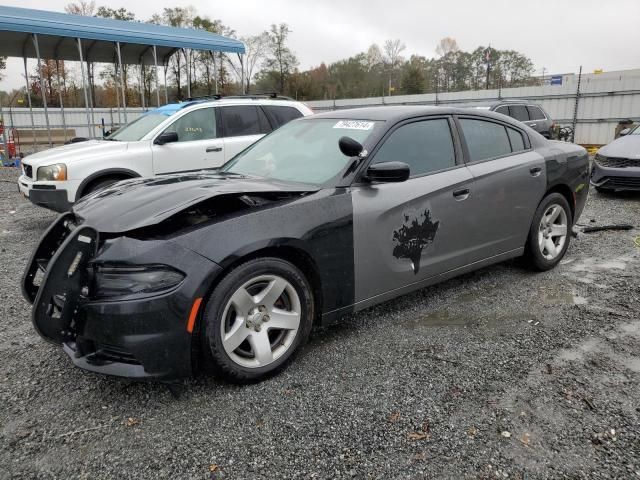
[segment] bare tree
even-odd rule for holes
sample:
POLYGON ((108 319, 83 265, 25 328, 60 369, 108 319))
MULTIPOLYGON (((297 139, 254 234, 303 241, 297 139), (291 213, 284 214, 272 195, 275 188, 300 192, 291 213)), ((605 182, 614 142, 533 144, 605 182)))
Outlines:
POLYGON ((96 10, 96 2, 93 0, 88 1, 86 0, 78 0, 78 1, 67 4, 64 8, 67 13, 72 14, 86 16, 93 16, 96 10))
POLYGON ((442 38, 436 47, 436 53, 442 57, 447 55, 450 53, 454 53, 460 51, 457 42, 454 38, 450 37, 442 38))
MULTIPOLYGON (((268 55, 270 46, 270 40, 268 32, 265 31, 258 35, 246 37, 242 37, 241 40, 245 46, 244 62, 246 93, 250 92, 251 81, 256 73, 256 67, 262 64, 268 55)), ((229 63, 236 76, 241 80, 242 72, 240 62, 236 58, 229 56, 229 63)))
POLYGON ((368 49, 366 53, 366 67, 369 72, 375 67, 383 63, 384 60, 382 52, 379 46, 374 43, 368 49))
POLYGON ((393 40, 387 40, 384 45, 384 58, 385 62, 389 65, 391 69, 395 68, 398 64, 402 63, 404 59, 400 54, 406 49, 406 45, 399 39, 393 40))

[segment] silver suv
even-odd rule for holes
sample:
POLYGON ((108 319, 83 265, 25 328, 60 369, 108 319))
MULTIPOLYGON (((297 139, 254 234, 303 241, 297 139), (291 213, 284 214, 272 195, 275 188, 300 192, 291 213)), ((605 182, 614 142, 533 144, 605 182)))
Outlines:
POLYGON ((541 106, 533 103, 522 101, 502 101, 491 104, 489 110, 509 116, 527 125, 545 137, 550 139, 555 123, 547 113, 543 110, 541 106))

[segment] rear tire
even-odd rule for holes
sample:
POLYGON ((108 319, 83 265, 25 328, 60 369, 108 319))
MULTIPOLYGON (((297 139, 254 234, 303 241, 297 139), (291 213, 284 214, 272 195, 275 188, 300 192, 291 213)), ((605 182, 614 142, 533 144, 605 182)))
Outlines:
POLYGON ((552 269, 562 260, 569 246, 571 237, 571 229, 573 224, 571 210, 565 197, 558 193, 551 193, 541 201, 534 215, 528 237, 524 256, 529 265, 537 271, 546 271, 552 269))
POLYGON ((208 299, 203 319, 202 347, 206 364, 215 373, 229 381, 236 383, 248 383, 262 380, 282 370, 291 360, 296 352, 308 339, 314 318, 314 301, 311 287, 304 275, 296 266, 282 259, 271 257, 252 259, 235 268, 222 279, 208 299))

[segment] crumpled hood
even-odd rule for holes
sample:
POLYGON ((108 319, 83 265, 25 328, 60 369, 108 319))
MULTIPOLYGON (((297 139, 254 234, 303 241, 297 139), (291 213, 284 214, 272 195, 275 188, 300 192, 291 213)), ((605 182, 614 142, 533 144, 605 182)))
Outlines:
POLYGON ((75 161, 92 157, 107 155, 111 155, 118 152, 122 152, 127 150, 128 144, 125 142, 94 140, 85 141, 53 148, 48 150, 29 155, 24 159, 24 163, 37 167, 47 165, 58 163, 63 163, 68 164, 75 161))
POLYGON ((598 153, 608 157, 635 159, 640 159, 640 135, 626 135, 628 136, 621 137, 617 139, 605 146, 599 149, 598 153))
POLYGON ((257 177, 247 177, 238 175, 203 171, 190 174, 179 174, 127 180, 119 182, 84 198, 74 205, 72 211, 89 225, 104 233, 119 233, 157 224, 177 213, 191 206, 216 196, 228 194, 270 192, 305 193, 318 191, 318 187, 291 182, 285 182, 257 177))

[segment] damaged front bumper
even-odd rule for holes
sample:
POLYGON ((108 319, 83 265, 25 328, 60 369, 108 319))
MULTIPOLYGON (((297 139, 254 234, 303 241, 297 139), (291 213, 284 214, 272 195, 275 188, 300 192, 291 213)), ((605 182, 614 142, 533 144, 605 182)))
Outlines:
POLYGON ((132 237, 111 235, 105 238, 89 225, 79 224, 71 212, 59 217, 43 236, 28 265, 23 278, 22 287, 25 298, 33 304, 32 319, 36 331, 47 340, 60 345, 78 367, 95 372, 132 378, 174 379, 191 375, 193 368, 193 338, 187 327, 187 322, 194 299, 204 297, 221 269, 218 265, 203 257, 168 240, 138 239, 132 237), (113 298, 95 298, 95 265, 117 264, 130 265, 163 264, 182 272, 187 272, 180 283, 165 290, 148 294, 134 293, 113 298))

